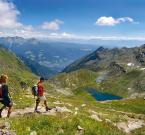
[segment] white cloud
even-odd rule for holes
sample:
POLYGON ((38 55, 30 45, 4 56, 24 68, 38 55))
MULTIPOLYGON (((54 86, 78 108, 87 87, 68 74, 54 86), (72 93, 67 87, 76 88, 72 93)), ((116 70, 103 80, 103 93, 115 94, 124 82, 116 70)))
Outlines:
MULTIPOLYGON (((44 22, 41 26, 41 29, 39 29, 40 27, 38 26, 37 25, 35 30, 32 25, 25 25, 18 21, 18 17, 20 14, 20 13, 12 2, 8 2, 8 0, 0 0, 0 36, 18 36, 26 38, 33 38, 31 37, 42 39, 51 39, 53 40, 58 39, 65 40, 78 41, 83 40, 81 41, 98 40, 136 40, 145 41, 145 37, 120 37, 110 36, 106 37, 102 36, 91 36, 75 35, 70 33, 64 32, 57 32, 59 31, 52 33, 44 31, 46 30, 59 30, 61 25, 65 22, 62 21, 57 19, 53 21, 49 22, 44 22)), ((132 18, 128 17, 124 17, 115 19, 116 18, 111 17, 107 17, 103 16, 105 17, 100 17, 96 22, 97 25, 101 25, 114 26, 114 25, 126 22, 132 23, 136 23, 132 18)))
POLYGON ((145 41, 145 36, 103 36, 95 35, 89 36, 77 35, 65 32, 56 32, 52 33, 43 31, 37 31, 33 29, 14 29, 13 31, 9 29, 9 30, 0 31, 0 36, 1 36, 5 37, 10 36, 12 37, 17 36, 25 38, 32 38, 52 40, 70 41, 72 42, 79 41, 85 41, 83 42, 89 41, 87 42, 94 41, 135 41, 133 40, 140 41, 145 41))
POLYGON ((136 22, 135 22, 133 18, 127 17, 118 18, 114 18, 110 16, 110 17, 103 16, 103 17, 98 18, 95 24, 97 25, 106 26, 116 26, 114 25, 126 22, 133 23, 138 23, 136 22))
POLYGON ((11 2, 6 1, 8 0, 0 0, 0 28, 11 28, 20 27, 23 25, 17 21, 17 17, 20 13, 16 8, 14 4, 11 2))
POLYGON ((42 29, 49 30, 59 30, 60 29, 60 25, 64 23, 63 21, 56 19, 54 21, 48 22, 44 22, 41 27, 42 29))

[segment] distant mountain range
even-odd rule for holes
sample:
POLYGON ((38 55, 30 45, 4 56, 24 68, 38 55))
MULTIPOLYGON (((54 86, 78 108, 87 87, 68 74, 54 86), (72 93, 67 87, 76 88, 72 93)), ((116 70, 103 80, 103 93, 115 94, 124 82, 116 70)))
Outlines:
POLYGON ((129 67, 136 68, 140 67, 144 67, 145 65, 145 45, 143 45, 139 47, 127 48, 126 47, 122 48, 118 49, 120 48, 109 49, 101 47, 97 49, 97 50, 82 58, 74 62, 68 66, 62 71, 65 72, 69 72, 74 71, 80 69, 88 69, 94 71, 107 70, 110 66, 115 65, 113 66, 117 65, 124 68, 129 67))
POLYGON ((66 67, 68 65, 79 58, 88 54, 95 50, 96 50, 97 46, 95 45, 89 45, 73 43, 53 42, 45 41, 41 41, 34 38, 29 39, 25 39, 20 37, 1 37, 0 40, 0 44, 3 44, 4 47, 15 53, 18 57, 22 59, 25 63, 32 71, 38 75, 48 77, 52 76, 56 74, 66 67))

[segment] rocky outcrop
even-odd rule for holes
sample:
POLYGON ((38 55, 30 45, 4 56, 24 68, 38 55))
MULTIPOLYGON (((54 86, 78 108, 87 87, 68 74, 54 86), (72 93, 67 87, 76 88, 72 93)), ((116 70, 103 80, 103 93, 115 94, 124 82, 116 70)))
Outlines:
POLYGON ((12 130, 11 129, 11 124, 8 122, 3 122, 5 123, 0 123, 0 135, 16 135, 16 132, 12 130))
POLYGON ((124 67, 120 65, 115 62, 111 62, 109 66, 110 72, 118 74, 122 74, 126 73, 126 71, 124 67))

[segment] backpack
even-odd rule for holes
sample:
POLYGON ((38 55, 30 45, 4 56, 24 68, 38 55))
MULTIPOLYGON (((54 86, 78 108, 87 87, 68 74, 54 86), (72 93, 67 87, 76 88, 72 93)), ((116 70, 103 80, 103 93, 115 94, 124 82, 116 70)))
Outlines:
POLYGON ((3 93, 2 89, 3 90, 2 86, 3 87, 1 83, 0 85, 0 99, 2 96, 2 91, 3 93))
POLYGON ((34 85, 31 90, 32 91, 32 95, 35 97, 36 96, 38 96, 38 86, 36 85, 34 85))

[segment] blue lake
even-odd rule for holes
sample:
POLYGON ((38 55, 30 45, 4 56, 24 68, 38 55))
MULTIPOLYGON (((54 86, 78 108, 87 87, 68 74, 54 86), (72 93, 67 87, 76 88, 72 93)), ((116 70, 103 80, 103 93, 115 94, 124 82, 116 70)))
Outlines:
POLYGON ((96 89, 91 88, 87 88, 86 91, 92 95, 97 101, 101 101, 112 100, 118 100, 122 99, 122 97, 110 94, 97 91, 96 89))

